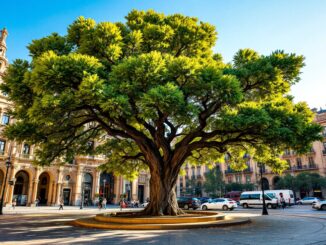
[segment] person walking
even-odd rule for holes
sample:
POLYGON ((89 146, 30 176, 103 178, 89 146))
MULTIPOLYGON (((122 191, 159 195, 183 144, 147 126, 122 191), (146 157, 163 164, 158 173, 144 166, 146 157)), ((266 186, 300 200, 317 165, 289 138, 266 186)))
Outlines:
POLYGON ((106 209, 107 199, 105 198, 103 198, 102 203, 103 208, 106 209))
POLYGON ((39 199, 37 197, 35 201, 35 206, 38 207, 39 201, 39 199))
POLYGON ((17 204, 17 199, 15 199, 17 198, 13 199, 12 203, 12 207, 14 210, 17 204))
POLYGON ((62 199, 61 198, 59 205, 60 203, 59 210, 63 210, 63 207, 64 203, 62 199))
POLYGON ((286 205, 285 199, 284 198, 283 193, 280 193, 280 201, 283 211, 286 205))

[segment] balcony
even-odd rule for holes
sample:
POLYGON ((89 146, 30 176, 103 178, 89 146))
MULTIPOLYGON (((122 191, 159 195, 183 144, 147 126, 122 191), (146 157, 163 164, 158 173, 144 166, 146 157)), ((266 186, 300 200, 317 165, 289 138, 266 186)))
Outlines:
POLYGON ((241 173, 241 171, 239 171, 231 169, 228 169, 224 171, 226 175, 227 174, 230 174, 241 173))
POLYGON ((202 179, 203 178, 201 174, 198 174, 197 177, 197 179, 202 179))
POLYGON ((21 153, 23 154, 19 154, 19 158, 23 159, 32 160, 34 159, 34 156, 30 154, 25 154, 21 153))
POLYGON ((286 172, 290 171, 302 171, 311 170, 315 170, 319 169, 318 165, 317 165, 314 163, 310 163, 310 164, 299 166, 292 166, 288 169, 284 171, 288 171, 286 172))
POLYGON ((252 173, 253 171, 249 166, 248 168, 243 170, 244 173, 252 173))

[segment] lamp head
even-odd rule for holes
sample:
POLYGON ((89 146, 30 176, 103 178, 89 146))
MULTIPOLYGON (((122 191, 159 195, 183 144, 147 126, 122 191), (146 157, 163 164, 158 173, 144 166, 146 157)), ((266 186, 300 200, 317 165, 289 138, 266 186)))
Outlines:
POLYGON ((7 168, 9 168, 11 165, 12 164, 9 158, 8 158, 5 163, 7 168))

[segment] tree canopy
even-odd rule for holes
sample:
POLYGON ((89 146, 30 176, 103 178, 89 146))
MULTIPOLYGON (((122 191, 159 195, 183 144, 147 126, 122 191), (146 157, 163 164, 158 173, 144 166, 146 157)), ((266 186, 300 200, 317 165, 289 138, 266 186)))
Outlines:
POLYGON ((215 167, 205 174, 205 181, 203 185, 203 189, 204 189, 206 193, 213 197, 220 197, 224 194, 225 190, 225 182, 223 181, 223 177, 222 173, 218 167, 215 167))
POLYGON ((278 182, 276 184, 276 188, 281 189, 293 189, 294 191, 298 191, 305 192, 309 194, 312 190, 319 190, 326 187, 326 178, 322 176, 321 176, 317 173, 301 173, 296 176, 292 176, 288 174, 280 178, 278 182))
POLYGON ((144 167, 149 168, 153 181, 156 176, 164 180, 159 188, 173 189, 182 164, 186 161, 197 164, 222 161, 226 153, 230 157, 234 168, 246 168, 243 154, 248 153, 259 162, 263 162, 277 170, 285 169, 287 164, 278 158, 283 149, 290 148, 303 152, 309 148, 312 141, 319 139, 320 126, 312 123, 313 114, 304 102, 295 104, 289 94, 291 85, 299 81, 300 70, 304 64, 303 56, 277 50, 268 55, 262 55, 250 49, 239 50, 231 63, 224 63, 220 55, 212 53, 217 37, 217 33, 214 26, 180 14, 166 15, 152 11, 141 11, 133 10, 126 17, 126 23, 99 22, 79 16, 69 27, 65 36, 54 34, 32 42, 28 47, 32 61, 15 60, 9 67, 1 88, 15 104, 11 114, 17 120, 5 130, 6 137, 20 141, 27 141, 38 146, 36 153, 38 164, 49 164, 56 160, 64 162, 79 154, 105 154, 108 160, 103 168, 128 176, 144 167), (95 141, 94 147, 90 147, 89 141, 95 141))

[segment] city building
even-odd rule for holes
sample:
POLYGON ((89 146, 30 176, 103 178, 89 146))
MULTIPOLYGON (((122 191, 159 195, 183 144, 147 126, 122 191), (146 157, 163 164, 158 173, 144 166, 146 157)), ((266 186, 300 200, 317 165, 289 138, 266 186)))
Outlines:
MULTIPOLYGON (((3 137, 1 132, 12 121, 7 112, 11 105, 7 98, 6 94, 0 93, 0 198, 5 184, 7 189, 4 194, 4 201, 5 205, 11 205, 14 199, 18 205, 34 206, 37 200, 40 205, 57 205, 62 199, 65 205, 79 205, 83 202, 86 205, 93 205, 99 197, 105 197, 109 203, 117 204, 122 194, 126 195, 128 200, 139 200, 141 203, 149 197, 149 180, 147 172, 141 172, 137 180, 131 181, 125 180, 121 176, 117 176, 112 173, 101 172, 97 167, 107 160, 102 156, 78 156, 72 162, 61 165, 53 164, 43 167, 33 165, 34 153, 34 147, 25 143, 20 143, 9 141, 3 137), (9 168, 7 181, 4 184, 6 169, 5 162, 10 156, 11 167, 9 168)), ((1 84, 3 75, 9 63, 6 57, 6 38, 8 34, 7 29, 2 29, 0 39, 0 82, 1 84)))

